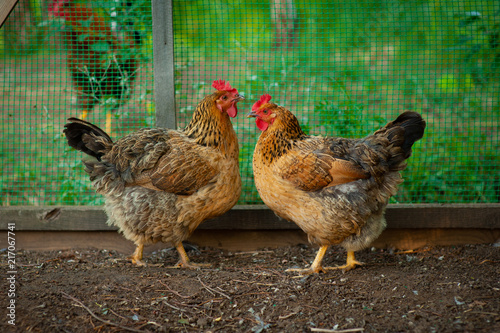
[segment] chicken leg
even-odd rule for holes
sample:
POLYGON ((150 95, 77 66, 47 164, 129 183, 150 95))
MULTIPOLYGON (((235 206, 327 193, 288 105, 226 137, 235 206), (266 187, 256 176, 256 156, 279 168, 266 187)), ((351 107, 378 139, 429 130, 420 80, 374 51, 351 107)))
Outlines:
POLYGON ((112 114, 108 112, 106 115, 106 119, 105 128, 106 133, 108 133, 108 135, 111 135, 112 125, 112 119, 113 115, 112 114))
POLYGON ((199 269, 205 267, 210 267, 210 265, 208 264, 198 264, 190 262, 190 261, 189 257, 188 257, 183 245, 180 241, 175 247, 177 250, 180 256, 180 261, 176 264, 175 268, 199 269))
POLYGON ((345 272, 350 271, 350 270, 355 268, 358 265, 363 265, 363 263, 356 260, 355 257, 354 251, 348 251, 347 253, 347 257, 346 264, 341 266, 335 267, 325 267, 326 270, 341 269, 345 272))
POLYGON ((138 266, 145 266, 146 264, 142 261, 143 255, 144 244, 143 243, 139 243, 141 244, 138 244, 133 254, 127 258, 131 260, 133 264, 134 264, 138 266))
POLYGON ((315 273, 324 272, 326 270, 322 267, 321 263, 324 256, 328 247, 329 246, 321 246, 317 253, 316 257, 314 261, 310 267, 305 269, 301 269, 297 268, 287 269, 286 272, 296 272, 300 274, 301 275, 307 275, 315 273))
POLYGON ((88 116, 88 111, 87 109, 83 109, 81 114, 81 118, 82 120, 86 120, 86 119, 88 116))
MULTIPOLYGON (((110 135, 111 135, 112 123, 112 119, 113 115, 111 113, 107 113, 106 116, 105 131, 110 135)), ((83 109, 81 114, 81 118, 82 120, 86 120, 88 116, 88 111, 87 109, 83 109)))
POLYGON ((317 253, 316 257, 314 261, 310 267, 305 269, 287 269, 286 272, 297 272, 301 275, 307 275, 315 273, 324 272, 328 270, 342 269, 345 272, 350 270, 356 267, 356 265, 360 265, 364 264, 355 259, 354 251, 348 251, 346 264, 342 266, 332 267, 323 267, 321 263, 328 247, 329 246, 321 246, 317 253))

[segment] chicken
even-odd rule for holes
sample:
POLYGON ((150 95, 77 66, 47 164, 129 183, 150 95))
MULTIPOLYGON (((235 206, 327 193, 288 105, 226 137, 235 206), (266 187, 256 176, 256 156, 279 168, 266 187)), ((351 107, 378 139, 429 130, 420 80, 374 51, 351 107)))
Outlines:
POLYGON ((296 223, 308 236, 309 242, 321 246, 312 265, 306 269, 291 269, 302 274, 309 274, 332 269, 350 270, 360 264, 355 258, 354 252, 365 248, 382 233, 385 227, 384 210, 389 200, 397 191, 397 187, 402 181, 399 171, 405 168, 405 160, 410 157, 413 143, 423 137, 425 122, 419 114, 414 112, 406 112, 373 134, 361 139, 352 139, 309 136, 304 133, 296 117, 288 110, 271 102, 271 96, 265 94, 253 106, 248 116, 256 118, 256 125, 262 131, 255 148, 253 159, 253 170, 256 187, 264 203, 280 217, 296 223), (339 244, 347 250, 347 264, 339 267, 323 267, 321 263, 328 247, 339 244))
POLYGON ((207 96, 198 104, 191 121, 184 130, 160 129, 142 129, 113 142, 105 132, 88 122, 73 118, 65 125, 64 133, 70 146, 94 158, 83 162, 94 188, 105 197, 105 210, 108 216, 108 224, 117 226, 126 238, 136 243, 136 250, 130 258, 135 265, 145 265, 142 261, 144 245, 160 241, 173 243, 180 255, 179 267, 196 268, 202 266, 190 262, 182 244, 203 221, 223 214, 235 205, 240 196, 241 184, 238 161, 239 151, 238 141, 230 120, 237 115, 237 102, 243 99, 237 90, 223 80, 216 80, 212 85, 217 91, 207 96))
MULTIPOLYGON (((67 27, 63 33, 63 37, 68 47, 68 57, 67 62, 73 85, 77 92, 77 105, 82 108, 81 119, 86 120, 89 111, 97 104, 104 103, 114 111, 130 96, 138 67, 135 48, 139 46, 139 38, 134 34, 120 34, 113 30, 110 20, 90 2, 84 2, 76 0, 53 0, 48 7, 49 12, 56 17, 64 19, 67 27)), ((108 112, 106 116, 106 132, 111 134, 111 123, 112 113, 108 112)))

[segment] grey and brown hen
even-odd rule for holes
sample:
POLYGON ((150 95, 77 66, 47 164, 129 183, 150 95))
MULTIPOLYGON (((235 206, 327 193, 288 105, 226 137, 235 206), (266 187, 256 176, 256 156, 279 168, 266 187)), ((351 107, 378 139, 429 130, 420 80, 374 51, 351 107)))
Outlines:
POLYGON ((199 103, 189 124, 184 130, 157 128, 140 130, 125 136, 115 142, 97 126, 75 118, 70 118, 64 132, 70 146, 95 158, 84 162, 85 168, 96 191, 105 196, 105 210, 108 216, 108 224, 117 226, 124 236, 136 244, 136 250, 130 258, 134 264, 142 265, 143 249, 145 245, 160 241, 173 243, 180 255, 179 267, 196 268, 201 266, 189 261, 182 244, 204 220, 222 215, 235 205, 240 196, 241 188, 238 160, 239 150, 237 138, 229 118, 237 115, 237 102, 244 98, 235 89, 220 79, 212 84, 217 91, 207 96, 199 103))

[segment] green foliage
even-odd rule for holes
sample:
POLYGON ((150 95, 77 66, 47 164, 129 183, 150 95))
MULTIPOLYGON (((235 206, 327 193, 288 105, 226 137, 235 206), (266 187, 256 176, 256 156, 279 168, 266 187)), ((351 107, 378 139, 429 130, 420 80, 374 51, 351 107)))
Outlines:
POLYGON ((367 135, 375 129, 378 129, 384 122, 383 118, 375 116, 363 117, 363 105, 352 99, 349 93, 346 89, 344 82, 340 81, 332 81, 332 85, 342 93, 343 97, 333 101, 329 100, 321 101, 314 106, 314 115, 318 122, 318 125, 312 127, 308 122, 303 127, 308 128, 313 127, 313 131, 318 134, 325 135, 332 135, 331 130, 333 130, 333 135, 340 137, 353 138, 367 135))
MULTIPOLYGON (((296 48, 272 50, 274 31, 270 16, 270 1, 215 0, 174 0, 175 85, 179 127, 185 126, 200 98, 210 91, 210 79, 227 78, 247 99, 239 104, 240 114, 233 122, 240 144, 240 166, 244 190, 238 204, 253 204, 261 202, 253 182, 252 161, 253 149, 260 133, 244 114, 263 92, 271 93, 275 102, 286 107, 296 114, 306 132, 315 135, 362 137, 379 128, 405 110, 419 111, 428 124, 424 138, 415 144, 407 169, 402 174, 405 181, 394 200, 398 202, 500 202, 500 30, 500 8, 497 0, 468 1, 464 0, 373 0, 351 1, 295 0, 299 21, 296 31, 296 48)), ((3 123, 0 140, 24 147, 24 151, 13 151, 5 144, 0 145, 1 171, 0 204, 36 204, 37 200, 47 204, 99 204, 103 199, 94 193, 79 161, 81 155, 66 148, 59 129, 43 126, 24 131, 23 135, 34 137, 37 142, 56 142, 50 157, 40 143, 29 147, 3 123), (54 167, 62 171, 54 173, 54 167)), ((125 50, 123 55, 132 54, 140 59, 142 66, 151 66, 152 56, 150 0, 130 1, 105 0, 95 2, 104 15, 121 27, 120 32, 141 40, 141 48, 125 50)), ((155 110, 151 88, 139 87, 134 103, 140 104, 146 116, 136 120, 136 126, 155 126, 155 110)), ((36 17, 39 30, 52 37, 64 28, 60 21, 49 20, 38 8, 36 17)), ((4 87, 0 91, 9 99, 17 92, 17 79, 6 74, 4 87)), ((92 48, 105 54, 110 45, 98 43, 92 48)), ((127 110, 119 110, 118 117, 126 115, 127 110)), ((27 104, 25 114, 34 113, 27 104)), ((13 65, 3 58, 7 68, 13 65)), ((9 111, 9 118, 18 114, 9 111)), ((42 51, 43 43, 36 43, 42 51)), ((53 121, 42 120, 43 125, 53 121)))

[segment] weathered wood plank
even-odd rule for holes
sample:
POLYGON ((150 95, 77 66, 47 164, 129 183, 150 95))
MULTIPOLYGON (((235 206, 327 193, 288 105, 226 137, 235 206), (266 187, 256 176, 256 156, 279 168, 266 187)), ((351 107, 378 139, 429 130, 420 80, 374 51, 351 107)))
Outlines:
MULTIPOLYGON (((16 233, 16 249, 43 251, 88 248, 114 250, 126 254, 132 253, 135 247, 133 243, 125 239, 122 235, 112 231, 83 231, 79 232, 65 231, 25 231, 16 233)), ((493 243, 500 239, 500 229, 388 229, 383 232, 381 236, 369 246, 377 248, 391 248, 405 250, 439 245, 446 246, 468 244, 481 244, 493 243)), ((206 246, 233 251, 252 251, 264 248, 273 248, 303 244, 308 244, 306 235, 300 230, 262 230, 258 231, 244 230, 196 230, 188 241, 202 247, 206 246)), ((145 247, 145 254, 162 249, 171 247, 171 244, 158 243, 145 247)), ((0 248, 7 248, 7 231, 1 231, 0 236, 0 248)), ((311 245, 311 259, 315 254, 311 245)))
POLYGON ((385 215, 390 228, 500 228, 500 204, 422 204, 420 205, 389 205, 385 215))
POLYGON ((15 7, 19 0, 2 0, 0 3, 0 28, 2 27, 5 22, 12 11, 15 7))
POLYGON ((175 95, 174 66, 174 46, 173 35, 172 4, 172 0, 152 0, 153 39, 153 53, 155 106, 156 118, 156 126, 175 129, 177 127, 176 122, 175 95))
MULTIPOLYGON (((411 205, 397 204, 388 206, 386 214, 389 229, 407 228, 411 229, 434 228, 469 228, 500 229, 500 204, 477 204, 435 205, 431 204, 411 205)), ((54 207, 12 206, 8 207, 0 207, 0 230, 6 230, 8 223, 16 223, 16 230, 26 230, 41 231, 45 230, 74 231, 108 231, 117 229, 106 224, 106 216, 101 207, 72 206, 54 207)), ((205 230, 287 230, 299 229, 295 224, 280 219, 266 207, 261 205, 253 206, 237 206, 221 217, 203 223, 199 228, 205 230)))

